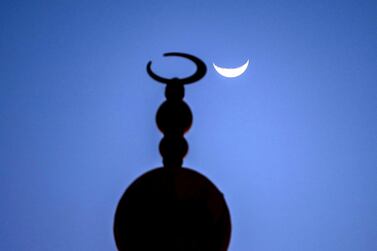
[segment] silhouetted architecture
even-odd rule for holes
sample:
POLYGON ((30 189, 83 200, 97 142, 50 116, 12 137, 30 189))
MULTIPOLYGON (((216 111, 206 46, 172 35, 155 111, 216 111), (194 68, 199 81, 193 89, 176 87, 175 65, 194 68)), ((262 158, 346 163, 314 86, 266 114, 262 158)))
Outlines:
POLYGON ((183 101, 184 95, 184 85, 196 82, 206 75, 206 66, 201 60, 191 55, 180 53, 167 53, 163 56, 177 56, 186 58, 194 62, 197 67, 197 72, 188 78, 180 79, 176 78, 166 79, 155 74, 151 68, 151 61, 147 66, 147 71, 150 76, 157 81, 166 84, 165 96, 166 100, 158 109, 156 119, 158 127, 164 135, 160 143, 159 150, 163 158, 163 167, 154 169, 146 173, 134 181, 126 191, 119 202, 115 215, 114 230, 115 239, 118 250, 125 251, 226 251, 229 245, 231 228, 229 212, 222 194, 209 179, 197 172, 187 168, 182 167, 183 158, 188 153, 188 144, 184 137, 184 135, 192 125, 192 114, 188 105, 183 101))

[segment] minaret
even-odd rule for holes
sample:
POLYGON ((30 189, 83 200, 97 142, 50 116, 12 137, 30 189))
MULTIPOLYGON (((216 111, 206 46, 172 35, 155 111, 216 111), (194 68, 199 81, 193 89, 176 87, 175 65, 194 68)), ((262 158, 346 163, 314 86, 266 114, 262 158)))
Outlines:
POLYGON ((193 83, 201 79, 206 73, 206 67, 203 61, 192 55, 176 52, 163 54, 166 56, 176 56, 185 58, 194 62, 197 67, 196 73, 189 77, 182 79, 177 78, 169 79, 162 78, 154 73, 151 68, 151 61, 147 66, 147 72, 153 79, 166 85, 165 94, 166 99, 158 109, 156 117, 157 126, 164 135, 159 146, 159 150, 163 158, 163 167, 156 168, 144 174, 134 181, 127 189, 119 202, 115 215, 114 228, 115 241, 119 251, 226 251, 229 245, 231 228, 229 211, 222 194, 211 181, 201 174, 188 168, 182 167, 183 159, 188 151, 188 144, 183 135, 191 128, 193 118, 190 108, 184 101, 184 85, 193 83))

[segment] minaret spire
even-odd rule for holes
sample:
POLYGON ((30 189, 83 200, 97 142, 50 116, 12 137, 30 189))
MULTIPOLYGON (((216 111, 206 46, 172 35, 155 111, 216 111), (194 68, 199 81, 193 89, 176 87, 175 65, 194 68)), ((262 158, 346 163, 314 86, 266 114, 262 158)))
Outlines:
POLYGON ((164 135, 160 142, 159 149, 163 159, 163 167, 156 168, 142 175, 129 186, 120 200, 116 210, 114 224, 114 234, 117 247, 119 251, 149 251, 153 250, 176 251, 195 251, 199 250, 214 251, 226 251, 229 243, 231 230, 229 213, 226 203, 222 194, 211 181, 201 174, 188 168, 182 167, 183 159, 188 151, 188 144, 183 135, 191 128, 193 118, 191 110, 184 100, 184 86, 199 80, 206 74, 206 65, 198 58, 188 54, 174 52, 163 54, 167 56, 177 56, 189 59, 197 65, 197 71, 192 76, 181 79, 177 78, 167 79, 159 76, 152 71, 150 61, 147 66, 147 72, 153 79, 166 85, 165 94, 166 100, 162 103, 157 112, 156 119, 157 126, 164 135))

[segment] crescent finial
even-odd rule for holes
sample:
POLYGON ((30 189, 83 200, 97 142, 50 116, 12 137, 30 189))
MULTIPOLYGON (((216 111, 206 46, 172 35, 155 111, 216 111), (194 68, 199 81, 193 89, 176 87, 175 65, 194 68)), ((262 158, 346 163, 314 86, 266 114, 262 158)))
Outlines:
POLYGON ((182 57, 190 60, 195 63, 195 64, 197 68, 196 72, 192 75, 188 77, 180 79, 179 78, 175 78, 169 79, 161 77, 154 73, 151 68, 152 62, 150 61, 148 62, 147 67, 147 72, 151 78, 152 77, 155 80, 159 82, 167 84, 172 83, 176 83, 176 82, 184 84, 190 84, 195 82, 199 80, 205 76, 207 69, 207 68, 204 62, 200 59, 192 55, 184 53, 175 52, 171 52, 169 53, 165 53, 164 55, 165 57, 172 56, 182 57))

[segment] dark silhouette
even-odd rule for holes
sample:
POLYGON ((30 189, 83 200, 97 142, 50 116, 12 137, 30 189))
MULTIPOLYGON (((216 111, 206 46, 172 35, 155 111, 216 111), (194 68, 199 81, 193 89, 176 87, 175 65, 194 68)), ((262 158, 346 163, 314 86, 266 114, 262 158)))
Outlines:
POLYGON ((186 58, 194 62, 197 67, 197 72, 191 76, 183 79, 174 78, 166 79, 155 74, 151 69, 151 61, 147 66, 147 72, 153 79, 166 84, 165 96, 167 100, 160 106, 157 112, 156 121, 159 129, 164 135, 160 143, 159 149, 163 159, 163 167, 155 169, 144 174, 131 184, 124 194, 119 203, 115 214, 114 233, 117 246, 119 251, 151 251, 155 250, 174 251, 226 251, 229 244, 231 228, 229 211, 222 194, 209 179, 195 171, 182 167, 183 158, 188 153, 188 144, 183 135, 188 131, 192 123, 192 114, 188 105, 183 101, 184 95, 184 85, 199 81, 206 73, 206 67, 203 61, 191 55, 180 53, 167 53, 163 56, 178 56, 186 58))

